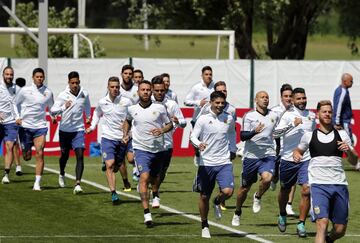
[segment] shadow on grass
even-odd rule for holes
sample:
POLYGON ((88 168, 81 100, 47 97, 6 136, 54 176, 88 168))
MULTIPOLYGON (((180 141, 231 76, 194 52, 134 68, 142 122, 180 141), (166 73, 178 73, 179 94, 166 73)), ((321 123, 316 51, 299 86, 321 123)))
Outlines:
POLYGON ((27 179, 25 180, 11 180, 11 183, 17 184, 18 183, 23 183, 34 182, 34 180, 32 179, 27 179))
POLYGON ((185 212, 181 214, 173 213, 166 212, 162 213, 154 213, 152 212, 153 215, 157 217, 155 218, 169 217, 173 216, 186 215, 191 215, 198 216, 199 214, 200 213, 195 213, 185 212))
MULTIPOLYGON (((227 233, 217 233, 219 234, 214 233, 216 234, 211 234, 211 236, 226 237, 241 238, 246 237, 246 234, 241 234, 229 233, 225 234, 227 233)), ((251 234, 253 233, 248 233, 251 234)))
POLYGON ((192 223, 180 222, 153 222, 153 227, 169 226, 174 225, 189 225, 192 223))
POLYGON ((193 191, 189 190, 161 190, 161 193, 190 193, 193 191))
POLYGON ((178 171, 176 172, 167 172, 167 174, 189 174, 193 172, 178 171))

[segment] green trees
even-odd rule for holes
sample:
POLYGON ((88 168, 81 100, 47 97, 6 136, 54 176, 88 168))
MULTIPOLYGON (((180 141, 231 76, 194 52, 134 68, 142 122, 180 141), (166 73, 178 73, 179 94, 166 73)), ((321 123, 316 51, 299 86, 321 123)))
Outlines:
MULTIPOLYGON (((48 35, 48 46, 49 50, 48 53, 49 57, 71 57, 73 52, 72 35, 48 35)), ((58 28, 75 27, 75 9, 67 7, 60 12, 57 12, 54 7, 49 7, 48 18, 48 27, 58 28)), ((16 11, 16 15, 29 27, 38 27, 38 10, 34 10, 34 3, 31 2, 26 4, 22 3, 17 4, 16 11)), ((16 52, 19 57, 36 57, 38 52, 38 45, 27 35, 25 34, 20 36, 20 45, 16 45, 16 52)), ((79 41, 79 57, 90 57, 89 47, 85 41, 79 41)), ((101 46, 98 38, 93 39, 94 55, 98 57, 105 55, 105 51, 101 46)), ((17 26, 16 22, 11 18, 8 25, 13 27, 17 26)))

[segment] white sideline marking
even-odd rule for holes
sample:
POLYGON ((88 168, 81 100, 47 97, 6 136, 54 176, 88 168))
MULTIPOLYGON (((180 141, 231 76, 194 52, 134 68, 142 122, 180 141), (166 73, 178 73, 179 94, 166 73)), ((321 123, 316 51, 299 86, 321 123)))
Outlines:
POLYGON ((11 235, 7 236, 0 236, 0 239, 19 238, 141 238, 145 237, 150 238, 173 237, 187 238, 194 237, 200 237, 200 235, 182 235, 178 234, 168 235, 153 235, 155 234, 147 235, 143 234, 141 235, 131 234, 133 235, 127 234, 129 235, 37 235, 19 235, 15 236, 11 235))
MULTIPOLYGON (((223 225, 212 221, 208 221, 209 225, 211 225, 224 230, 240 235, 259 242, 266 243, 273 243, 273 242, 262 238, 257 236, 258 235, 249 234, 246 232, 234 229, 228 226, 223 225)), ((160 208, 166 211, 173 213, 201 222, 201 218, 197 216, 185 213, 161 204, 160 208)), ((81 182, 106 191, 110 192, 109 188, 95 182, 90 181, 82 178, 81 182)), ((130 194, 125 193, 120 191, 117 191, 117 193, 123 196, 134 199, 140 200, 140 197, 130 194)), ((59 174, 59 171, 50 168, 44 167, 44 170, 57 174, 59 174)), ((76 180, 76 177, 67 173, 66 172, 65 177, 75 180, 76 180)), ((27 166, 35 167, 35 165, 29 165, 27 166)))

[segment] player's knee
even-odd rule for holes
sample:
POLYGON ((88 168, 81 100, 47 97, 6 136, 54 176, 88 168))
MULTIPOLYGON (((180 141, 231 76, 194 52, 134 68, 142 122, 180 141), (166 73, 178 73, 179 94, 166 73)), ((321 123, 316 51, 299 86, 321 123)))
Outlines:
POLYGON ((27 161, 31 160, 32 156, 32 154, 31 150, 27 150, 29 151, 23 151, 23 158, 26 162, 27 161))
POLYGON ((344 225, 335 225, 333 231, 338 237, 339 238, 344 236, 346 232, 346 226, 344 225))
POLYGON ((12 151, 14 146, 14 143, 12 142, 7 141, 5 144, 7 152, 8 151, 12 151))
POLYGON ((231 197, 233 194, 233 189, 231 188, 225 188, 221 190, 223 191, 222 192, 226 197, 227 198, 231 197))
POLYGON ((310 187, 308 186, 302 186, 301 193, 302 196, 309 197, 310 195, 310 187))
POLYGON ((210 195, 208 195, 204 193, 200 193, 200 199, 204 201, 208 201, 210 199, 210 195))

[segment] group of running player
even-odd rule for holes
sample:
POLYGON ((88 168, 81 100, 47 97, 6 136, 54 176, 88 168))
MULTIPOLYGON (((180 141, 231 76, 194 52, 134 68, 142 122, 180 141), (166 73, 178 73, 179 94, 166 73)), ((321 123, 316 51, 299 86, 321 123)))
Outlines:
MULTIPOLYGON (((121 71, 121 80, 116 76, 108 78, 106 95, 99 100, 92 116, 89 94, 80 84, 79 72, 69 72, 67 86, 54 101, 52 91, 44 85, 45 75, 41 68, 34 69, 30 86, 20 88, 13 83, 14 71, 10 66, 3 70, 3 82, 0 87, 1 137, 6 145, 4 184, 10 183, 9 174, 13 158, 13 151, 19 136, 24 160, 30 160, 35 146, 36 174, 33 190, 39 191, 44 165, 44 149, 47 130, 46 112, 48 108, 53 123, 60 119, 59 138, 61 148, 59 186, 65 187, 65 170, 70 150, 74 150, 76 157, 76 182, 73 194, 82 193, 81 182, 84 166, 85 134, 92 133, 101 119, 101 140, 102 158, 113 204, 117 204, 121 201, 116 191, 116 171, 120 171, 124 184, 124 191, 131 191, 125 160, 133 165, 133 180, 138 182, 138 190, 144 211, 144 223, 151 227, 153 222, 149 207, 149 185, 152 192, 152 208, 160 208, 159 188, 164 179, 171 160, 173 148, 172 136, 175 128, 186 126, 186 122, 179 106, 176 93, 170 89, 170 76, 165 73, 154 77, 149 81, 145 80, 142 71, 125 64, 121 71), (83 113, 85 112, 85 122, 89 127, 85 128, 83 113)), ((282 232, 286 231, 287 215, 294 214, 291 205, 295 184, 301 185, 301 197, 299 211, 299 221, 296 228, 299 237, 306 237, 305 221, 310 209, 312 218, 317 224, 316 242, 331 242, 345 235, 348 212, 348 194, 345 173, 342 167, 342 153, 347 153, 349 163, 356 165, 357 155, 350 140, 351 130, 343 124, 341 119, 332 122, 332 105, 330 101, 319 101, 316 114, 306 109, 307 100, 304 88, 293 88, 285 83, 280 90, 281 104, 269 110, 269 96, 266 91, 257 91, 255 100, 256 108, 245 114, 241 128, 240 137, 244 144, 243 164, 240 187, 237 193, 236 207, 231 224, 239 227, 243 204, 252 185, 260 178, 258 190, 253 195, 253 213, 259 213, 261 209, 261 198, 270 187, 275 190, 276 182, 280 180, 278 229, 282 232), (327 234, 328 220, 333 222, 333 229, 327 234), (316 116, 321 126, 316 130, 316 116)), ((191 123, 193 127, 190 139, 196 151, 194 162, 198 167, 193 189, 200 193, 199 206, 203 238, 211 238, 208 221, 209 201, 216 182, 219 186, 219 191, 213 202, 215 218, 221 219, 226 200, 232 196, 234 189, 234 181, 232 160, 236 158, 236 108, 227 102, 227 87, 224 81, 213 82, 213 69, 206 65, 201 72, 201 81, 192 87, 184 101, 184 105, 195 107, 191 123)), ((339 91, 342 101, 350 102, 347 86, 345 92, 339 91)), ((344 74, 342 79, 347 80, 352 78, 351 74, 344 74)), ((341 114, 341 105, 337 105, 337 114, 341 114)))

